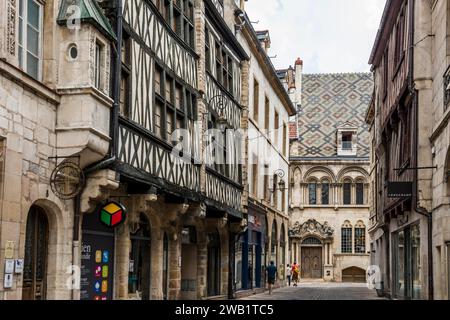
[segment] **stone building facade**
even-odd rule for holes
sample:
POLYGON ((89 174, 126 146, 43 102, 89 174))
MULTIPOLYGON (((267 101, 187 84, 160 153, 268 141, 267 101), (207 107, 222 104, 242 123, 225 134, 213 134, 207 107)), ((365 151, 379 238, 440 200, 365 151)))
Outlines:
POLYGON ((374 209, 371 215, 371 238, 373 250, 372 263, 381 266, 381 289, 386 295, 402 299, 427 299, 446 300, 450 298, 449 221, 449 155, 448 124, 449 114, 449 36, 450 1, 435 0, 430 2, 414 1, 388 1, 378 37, 371 58, 376 84, 373 102, 365 118, 371 126, 373 156, 372 165, 374 170, 372 187, 374 209), (412 183, 412 197, 387 199, 385 182, 402 181, 412 183), (395 90, 388 90, 386 103, 383 99, 387 77, 392 77, 395 90), (405 140, 409 147, 407 159, 397 154, 405 140), (386 56, 396 61, 398 65, 385 64, 386 56), (394 173, 391 168, 402 169, 394 173), (406 88, 401 92, 400 83, 406 88), (387 161, 390 152, 392 159, 387 161), (403 59, 397 59, 398 53, 403 59), (396 47, 401 49, 392 52, 396 47))
POLYGON ((291 143, 290 148, 290 214, 291 222, 289 230, 291 261, 299 263, 301 279, 322 279, 326 281, 349 282, 365 282, 365 275, 369 262, 369 241, 367 235, 369 212, 368 200, 369 168, 368 128, 364 121, 364 116, 369 104, 373 86, 371 74, 303 74, 303 61, 298 59, 293 67, 278 72, 297 108, 296 121, 291 123, 290 134, 291 143))
POLYGON ((378 266, 381 276, 378 290, 388 296, 399 299, 434 299, 433 256, 432 234, 435 229, 432 214, 435 193, 431 187, 437 184, 432 180, 437 171, 433 168, 433 143, 430 139, 434 120, 442 110, 430 112, 429 106, 439 102, 436 87, 442 80, 442 74, 433 79, 434 65, 432 36, 432 11, 431 2, 415 1, 387 1, 378 35, 375 42, 370 59, 375 80, 375 88, 372 103, 366 116, 367 122, 371 125, 372 139, 372 184, 373 206, 370 229, 372 253, 372 264, 378 266))
MULTIPOLYGON (((273 261, 279 270, 278 279, 276 286, 286 286, 286 265, 289 261, 288 231, 289 225, 288 204, 289 158, 289 140, 288 133, 289 117, 295 114, 295 109, 276 72, 268 56, 268 51, 270 47, 270 36, 269 31, 255 31, 248 16, 244 13, 242 20, 243 26, 237 37, 250 58, 246 66, 244 87, 248 111, 246 119, 246 126, 248 142, 246 148, 247 161, 248 212, 248 230, 241 237, 236 245, 236 278, 235 285, 237 290, 256 292, 264 289, 266 284, 266 267, 273 261)), ((242 6, 239 10, 235 11, 237 15, 246 9, 242 6)))
MULTIPOLYGON (((0 278, 7 278, 7 286, 0 285, 0 299, 143 299, 221 299, 234 296, 237 287, 235 281, 245 270, 237 267, 236 257, 251 256, 247 251, 236 254, 241 239, 262 226, 261 220, 249 212, 248 144, 238 133, 249 133, 250 75, 255 74, 272 87, 270 112, 278 112, 278 124, 286 133, 270 138, 280 164, 277 168, 288 174, 287 145, 287 120, 293 109, 268 60, 253 29, 242 29, 242 13, 244 2, 203 0, 163 1, 70 1, 8 0, 1 3, 0 18, 0 174, 1 200, 0 233, 1 265, 18 264, 17 270, 0 269, 0 278)), ((266 222, 260 231, 261 251, 283 265, 287 254, 287 188, 272 191, 276 199, 256 200, 266 222)), ((279 185, 270 169, 264 185, 279 185)), ((260 286, 264 287, 264 262, 260 256, 260 286)))

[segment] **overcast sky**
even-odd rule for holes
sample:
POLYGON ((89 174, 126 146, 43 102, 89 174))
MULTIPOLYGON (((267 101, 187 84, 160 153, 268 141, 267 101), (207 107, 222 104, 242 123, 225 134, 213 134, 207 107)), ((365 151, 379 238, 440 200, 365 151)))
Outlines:
POLYGON ((369 71, 368 61, 386 0, 247 0, 246 5, 246 10, 252 22, 260 20, 258 24, 253 24, 255 30, 269 29, 271 36, 272 43, 269 55, 278 57, 272 60, 276 68, 281 69, 293 65, 297 57, 301 57, 304 62, 304 73, 324 73, 369 71))

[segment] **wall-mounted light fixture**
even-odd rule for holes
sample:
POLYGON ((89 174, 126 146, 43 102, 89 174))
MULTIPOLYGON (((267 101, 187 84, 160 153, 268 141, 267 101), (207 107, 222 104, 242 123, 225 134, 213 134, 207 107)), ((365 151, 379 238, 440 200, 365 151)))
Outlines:
POLYGON ((274 187, 269 189, 270 192, 273 193, 276 191, 284 191, 288 189, 286 186, 286 183, 283 178, 285 177, 285 173, 284 170, 280 169, 279 169, 274 172, 274 175, 278 176, 280 179, 280 180, 277 186, 275 184, 274 187))

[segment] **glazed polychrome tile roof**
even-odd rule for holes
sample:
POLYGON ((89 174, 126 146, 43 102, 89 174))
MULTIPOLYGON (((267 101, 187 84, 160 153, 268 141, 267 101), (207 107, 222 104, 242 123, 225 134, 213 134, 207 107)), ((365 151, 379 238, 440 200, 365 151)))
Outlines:
POLYGON ((300 157, 337 157, 337 129, 346 124, 351 124, 358 128, 358 140, 357 157, 368 157, 370 148, 368 126, 364 120, 366 111, 370 103, 373 90, 373 79, 370 73, 346 73, 341 74, 303 74, 302 100, 303 104, 299 109, 298 120, 298 132, 300 139, 300 157))

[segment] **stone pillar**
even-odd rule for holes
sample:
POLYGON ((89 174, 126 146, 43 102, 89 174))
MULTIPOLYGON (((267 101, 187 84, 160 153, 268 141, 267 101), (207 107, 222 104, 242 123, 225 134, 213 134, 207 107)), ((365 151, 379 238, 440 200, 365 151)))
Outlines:
POLYGON ((221 266, 220 285, 221 283, 220 290, 220 294, 222 295, 227 294, 228 290, 229 265, 229 258, 230 260, 229 251, 229 241, 230 241, 227 226, 226 228, 226 225, 220 233, 221 239, 221 248, 220 246, 221 252, 221 266))
POLYGON ((181 243, 180 238, 178 234, 172 234, 169 243, 169 263, 168 267, 169 275, 169 279, 168 300, 179 300, 181 292, 181 243))
POLYGON ((115 254, 116 259, 115 284, 115 295, 117 299, 128 299, 128 287, 129 265, 129 255, 131 248, 131 242, 130 240, 128 224, 123 224, 120 228, 117 233, 116 242, 116 247, 115 254))
POLYGON ((203 299, 207 297, 207 241, 206 234, 204 226, 204 223, 198 223, 198 229, 197 236, 198 234, 197 253, 197 299, 203 299))
POLYGON ((162 300, 163 298, 162 282, 163 274, 163 233, 161 229, 152 225, 151 233, 152 237, 152 241, 151 245, 152 249, 151 268, 151 300, 162 300))

